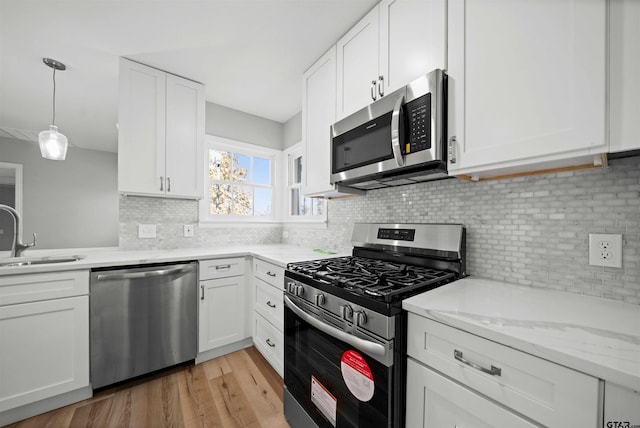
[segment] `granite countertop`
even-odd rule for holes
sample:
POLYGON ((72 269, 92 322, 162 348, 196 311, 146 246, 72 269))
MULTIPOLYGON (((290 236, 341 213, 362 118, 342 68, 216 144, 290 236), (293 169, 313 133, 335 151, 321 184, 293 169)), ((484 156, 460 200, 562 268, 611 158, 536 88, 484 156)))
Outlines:
POLYGON ((176 262, 194 260, 202 260, 218 258, 254 256, 282 267, 286 267, 287 263, 348 255, 343 253, 331 254, 318 253, 311 248, 280 244, 271 245, 248 245, 202 248, 188 248, 168 250, 124 251, 116 248, 106 249, 44 250, 25 252, 25 258, 51 255, 55 256, 70 255, 78 255, 84 257, 79 261, 22 266, 0 266, 0 276, 5 275, 34 273, 73 270, 168 262, 176 262))
POLYGON ((477 278, 468 277, 403 301, 403 308, 408 311, 585 373, 636 390, 640 390, 640 306, 606 299, 552 290, 539 289, 477 278))

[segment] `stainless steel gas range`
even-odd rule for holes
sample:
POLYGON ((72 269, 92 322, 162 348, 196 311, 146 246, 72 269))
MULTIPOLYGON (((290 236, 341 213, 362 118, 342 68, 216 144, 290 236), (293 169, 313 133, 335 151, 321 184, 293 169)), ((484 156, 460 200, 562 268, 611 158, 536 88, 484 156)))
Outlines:
POLYGON ((389 427, 400 428, 404 426, 406 371, 406 314, 402 310, 402 299, 438 287, 465 276, 465 227, 455 224, 354 224, 352 256, 288 264, 285 273, 285 369, 284 414, 292 428, 325 427, 389 427))

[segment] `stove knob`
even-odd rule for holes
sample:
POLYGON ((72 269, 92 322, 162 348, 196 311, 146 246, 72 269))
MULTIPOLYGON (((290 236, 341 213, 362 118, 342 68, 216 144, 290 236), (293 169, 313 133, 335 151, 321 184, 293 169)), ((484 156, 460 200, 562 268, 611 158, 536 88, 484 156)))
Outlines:
POLYGON ((301 297, 304 293, 304 288, 302 285, 299 285, 295 286, 294 294, 299 297, 301 297))
POLYGON ((325 295, 323 294, 315 294, 314 298, 315 300, 315 305, 318 306, 324 305, 326 301, 325 295))
POLYGON ((355 315, 356 325, 358 326, 362 326, 367 323, 367 317, 365 312, 363 311, 356 311, 354 315, 355 315))
POLYGON ((296 286, 295 282, 288 282, 286 285, 286 291, 288 291, 290 293, 294 294, 295 286, 296 286))
POLYGON ((341 314, 343 319, 348 320, 352 320, 353 316, 353 310, 351 306, 347 304, 348 305, 344 305, 340 306, 341 314))

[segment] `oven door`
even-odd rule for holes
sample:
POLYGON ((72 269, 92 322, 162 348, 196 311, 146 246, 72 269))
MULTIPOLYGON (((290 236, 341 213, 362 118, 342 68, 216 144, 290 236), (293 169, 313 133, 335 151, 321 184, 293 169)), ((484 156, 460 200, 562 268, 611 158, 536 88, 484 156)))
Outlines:
POLYGON ((287 420, 292 428, 329 427, 348 428, 365 427, 393 427, 393 403, 394 367, 385 365, 359 348, 322 331, 297 314, 301 312, 289 298, 285 296, 285 360, 284 369, 285 387, 284 410, 287 420))

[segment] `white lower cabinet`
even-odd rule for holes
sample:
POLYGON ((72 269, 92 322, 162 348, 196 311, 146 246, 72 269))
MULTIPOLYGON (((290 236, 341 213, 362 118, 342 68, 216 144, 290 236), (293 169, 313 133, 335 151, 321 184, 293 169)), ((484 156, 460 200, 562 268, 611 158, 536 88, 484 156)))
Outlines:
POLYGON ((636 424, 640 425, 640 391, 633 390, 610 382, 605 382, 604 405, 604 426, 608 428, 611 427, 626 427, 636 424))
POLYGON ((284 351, 284 323, 283 318, 284 314, 283 299, 284 277, 284 269, 276 265, 256 258, 254 264, 253 292, 254 296, 253 342, 255 346, 278 373, 283 377, 284 351))
MULTIPOLYGON (((2 298, 0 308, 0 425, 10 422, 16 416, 3 413, 27 405, 85 388, 89 389, 89 322, 88 271, 76 271, 0 277, 0 294, 2 298), (57 297, 42 300, 44 295, 57 297)), ((34 415, 42 411, 23 410, 18 419, 34 415)), ((47 408, 44 404, 45 411, 57 406, 47 408)))
POLYGON ((407 415, 406 426, 414 428, 463 427, 509 427, 513 428, 537 426, 491 401, 417 362, 409 357, 407 364, 407 415))
POLYGON ((246 308, 247 304, 245 279, 244 258, 208 260, 199 261, 200 297, 199 314, 198 349, 200 353, 211 350, 243 340, 247 337, 245 325, 246 308))
MULTIPOLYGON (((413 364, 438 373, 424 373, 420 379, 429 379, 430 400, 412 397, 407 404, 407 414, 409 418, 426 413, 428 409, 448 415, 453 414, 462 419, 473 416, 483 419, 484 409, 497 407, 513 414, 503 416, 517 416, 547 427, 558 427, 575 426, 596 428, 600 426, 602 414, 599 409, 601 405, 601 388, 599 379, 446 325, 411 313, 408 317, 408 338, 407 353, 413 360, 413 364), (436 385, 440 383, 445 384, 452 390, 457 388, 458 393, 443 396, 451 403, 445 404, 436 385)), ((420 387, 409 372, 407 394, 410 398, 420 391, 420 387)), ((486 426, 528 426, 521 423, 501 423, 497 421, 486 426)), ((445 426, 434 421, 433 427, 445 426)), ((468 426, 485 426, 471 423, 468 426)))

